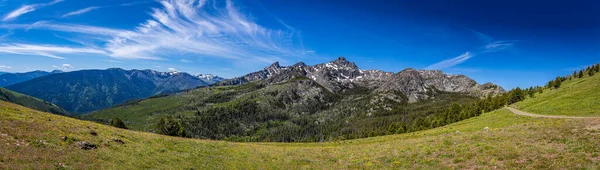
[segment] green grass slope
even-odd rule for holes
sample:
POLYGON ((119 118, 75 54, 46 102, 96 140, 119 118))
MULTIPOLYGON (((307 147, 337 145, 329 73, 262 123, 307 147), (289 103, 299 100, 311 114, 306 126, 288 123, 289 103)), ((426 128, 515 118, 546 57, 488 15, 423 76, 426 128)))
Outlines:
POLYGON ((536 94, 534 98, 530 98, 517 104, 521 110, 537 114, 574 116, 600 116, 600 75, 589 76, 587 74, 582 78, 578 78, 567 80, 557 89, 547 89, 541 94, 536 94))
POLYGON ((236 92, 240 93, 255 89, 250 85, 245 86, 222 86, 207 88, 202 88, 193 90, 188 93, 181 93, 168 96, 158 96, 142 100, 137 100, 129 101, 120 105, 81 116, 85 119, 103 120, 108 123, 110 119, 118 118, 124 120, 128 128, 143 131, 153 131, 158 120, 166 115, 171 115, 194 114, 197 107, 205 105, 203 102, 207 100, 224 100, 222 98, 228 98, 235 95, 236 92))
POLYGON ((476 169, 555 169, 588 168, 592 169, 600 167, 600 139, 600 120, 593 119, 577 120, 532 118, 515 115, 504 109, 499 110, 443 127, 419 132, 328 143, 238 143, 178 138, 120 129, 85 121, 40 112, 6 102, 0 102, 0 163, 0 169, 168 169, 361 169, 476 169), (97 145, 98 149, 82 150, 76 146, 77 141, 85 141, 97 145), (114 142, 116 138, 125 143, 114 142), (487 126, 490 130, 482 130, 487 126))
POLYGON ((56 114, 65 115, 69 115, 66 111, 54 104, 29 96, 12 91, 2 88, 0 88, 0 100, 3 101, 14 103, 20 105, 37 110, 56 114))

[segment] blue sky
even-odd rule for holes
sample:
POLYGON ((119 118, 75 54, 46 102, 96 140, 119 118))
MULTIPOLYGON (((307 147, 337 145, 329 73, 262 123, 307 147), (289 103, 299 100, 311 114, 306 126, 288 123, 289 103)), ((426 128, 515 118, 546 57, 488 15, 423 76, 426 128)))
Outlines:
POLYGON ((555 76, 569 74, 574 70, 600 61, 600 3, 593 1, 550 2, 546 1, 449 1, 444 0, 414 1, 304 0, 233 0, 229 1, 193 0, 114 0, 92 1, 70 0, 0 0, 0 72, 17 72, 59 69, 63 70, 102 69, 117 67, 128 69, 153 69, 161 71, 176 70, 192 73, 211 73, 226 77, 235 77, 261 69, 276 61, 288 66, 300 61, 310 64, 324 63, 342 55, 363 69, 376 69, 397 72, 406 68, 429 69, 440 69, 446 72, 466 75, 481 83, 494 82, 508 89, 518 86, 542 85, 555 76))

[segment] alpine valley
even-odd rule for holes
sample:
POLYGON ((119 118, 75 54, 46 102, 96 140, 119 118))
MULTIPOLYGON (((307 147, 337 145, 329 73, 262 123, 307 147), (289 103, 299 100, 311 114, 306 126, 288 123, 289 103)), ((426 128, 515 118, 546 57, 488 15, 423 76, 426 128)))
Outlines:
MULTIPOLYGON (((357 138, 421 130, 430 127, 417 124, 424 119, 437 119, 451 105, 470 103, 487 97, 497 96, 505 92, 503 88, 492 83, 480 84, 463 75, 451 75, 435 70, 425 70, 405 69, 397 73, 374 70, 361 70, 352 62, 341 57, 334 61, 308 66, 302 62, 289 66, 281 66, 275 63, 259 71, 235 78, 224 80, 212 86, 198 88, 167 95, 157 96, 142 100, 133 100, 111 108, 84 115, 83 118, 104 123, 117 119, 123 120, 126 126, 131 129, 150 132, 167 131, 172 135, 208 139, 239 141, 269 141, 294 142, 327 141, 357 138)), ((440 120, 436 126, 447 124, 440 120)))

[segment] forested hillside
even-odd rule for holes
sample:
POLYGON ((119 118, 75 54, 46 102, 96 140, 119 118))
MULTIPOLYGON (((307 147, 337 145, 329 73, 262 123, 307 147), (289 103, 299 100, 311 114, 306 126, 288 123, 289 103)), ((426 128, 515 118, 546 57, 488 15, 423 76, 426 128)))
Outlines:
POLYGON ((15 92, 2 88, 0 88, 0 100, 17 104, 26 107, 44 112, 52 113, 62 115, 69 115, 69 113, 64 110, 56 105, 49 102, 45 101, 29 96, 15 92))

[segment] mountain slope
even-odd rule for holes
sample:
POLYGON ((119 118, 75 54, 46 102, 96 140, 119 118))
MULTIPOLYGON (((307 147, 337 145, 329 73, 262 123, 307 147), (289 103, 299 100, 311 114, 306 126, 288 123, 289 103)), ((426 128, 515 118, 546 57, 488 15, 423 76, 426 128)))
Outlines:
POLYGON ((0 147, 0 169, 55 169, 63 167, 77 169, 187 169, 191 168, 208 169, 373 169, 466 169, 470 168, 485 169, 568 169, 573 167, 594 169, 600 167, 600 161, 597 157, 599 141, 594 138, 599 132, 590 127, 598 127, 600 121, 532 118, 515 115, 506 109, 502 109, 440 128, 405 134, 335 142, 319 143, 236 143, 179 138, 119 129, 98 124, 35 111, 9 103, 0 102, 0 147), (77 142, 85 142, 96 145, 96 149, 84 150, 77 146, 77 142), (481 130, 488 126, 488 130, 481 130))
POLYGON ((347 61, 345 58, 341 57, 336 60, 326 63, 309 66, 301 62, 287 67, 283 67, 277 62, 261 70, 244 76, 222 81, 217 85, 237 85, 264 80, 265 85, 284 82, 299 77, 306 77, 311 79, 331 92, 341 92, 356 88, 365 88, 379 92, 385 92, 389 93, 400 92, 404 94, 408 98, 408 102, 413 103, 423 99, 427 99, 433 93, 437 91, 450 92, 469 93, 477 96, 496 95, 505 91, 502 87, 489 83, 482 85, 478 84, 473 80, 463 75, 449 75, 437 70, 424 70, 406 69, 395 74, 390 72, 385 72, 377 70, 361 70, 355 63, 347 61))
POLYGON ((29 81, 9 86, 6 88, 8 89, 49 101, 58 105, 72 113, 84 113, 104 108, 130 100, 144 98, 159 94, 170 93, 201 86, 206 86, 207 84, 201 80, 186 73, 168 73, 149 70, 135 70, 109 69, 107 70, 88 70, 76 71, 60 74, 55 74, 42 77, 29 81))
POLYGON ((600 116, 600 75, 589 76, 586 72, 584 77, 564 81, 559 89, 547 89, 542 93, 535 94, 535 97, 517 104, 518 107, 524 111, 540 114, 554 115, 577 116, 600 116))
POLYGON ((25 95, 15 92, 2 88, 0 88, 0 100, 13 103, 33 109, 41 111, 46 112, 62 115, 69 115, 66 111, 57 106, 53 104, 33 97, 25 95))
POLYGON ((23 82, 47 75, 54 74, 63 73, 62 71, 58 70, 57 70, 50 72, 41 71, 37 70, 39 71, 35 71, 23 73, 9 73, 1 74, 0 77, 0 87, 4 87, 15 84, 23 82))
MULTIPOLYGON (((350 139, 422 130, 428 126, 416 125, 413 121, 437 119, 445 109, 449 108, 454 103, 463 104, 472 102, 487 94, 501 93, 501 87, 490 85, 479 85, 474 81, 464 76, 447 75, 439 71, 419 71, 412 69, 407 69, 396 74, 373 70, 365 72, 352 63, 341 58, 333 62, 311 66, 299 63, 289 67, 281 67, 276 63, 262 70, 245 76, 224 81, 215 86, 196 89, 168 96, 129 102, 119 106, 95 112, 83 117, 105 123, 116 118, 122 119, 129 128, 144 131, 156 132, 158 122, 173 118, 185 127, 185 136, 206 139, 218 139, 236 141, 269 141, 292 142, 311 142, 350 139), (401 131, 391 130, 393 126, 403 127, 401 131), (242 84, 233 86, 223 86, 227 84, 242 84)), ((437 126, 447 121, 435 121, 437 126)))

